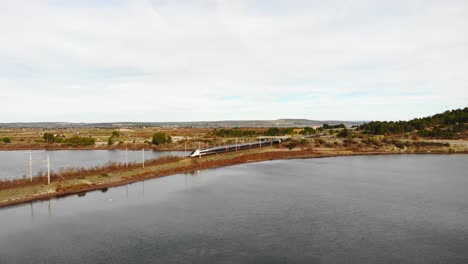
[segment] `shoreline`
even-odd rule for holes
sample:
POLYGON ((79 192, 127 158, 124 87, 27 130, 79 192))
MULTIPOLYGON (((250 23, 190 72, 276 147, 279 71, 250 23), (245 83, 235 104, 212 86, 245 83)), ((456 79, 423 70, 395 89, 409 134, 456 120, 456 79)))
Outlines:
MULTIPOLYGON (((276 160, 305 159, 354 156, 383 155, 402 155, 425 154, 450 154, 442 151, 420 152, 393 152, 371 151, 349 152, 351 151, 339 151, 327 153, 304 150, 296 150, 288 151, 282 150, 270 149, 266 151, 249 151, 237 153, 226 153, 217 155, 205 156, 201 159, 195 158, 186 158, 176 161, 161 164, 151 165, 144 169, 124 169, 117 172, 108 173, 118 175, 108 181, 99 178, 106 173, 64 180, 58 180, 51 183, 51 186, 42 184, 38 184, 9 188, 4 190, 0 190, 0 199, 2 198, 2 193, 10 192, 17 193, 26 192, 24 195, 18 194, 0 201, 0 209, 6 207, 17 205, 30 202, 73 195, 115 187, 121 186, 141 181, 159 178, 189 172, 260 162, 276 160), (35 193, 35 190, 41 188, 46 191, 35 193)), ((468 152, 458 152, 452 154, 467 154, 468 152)))
MULTIPOLYGON (((114 150, 125 151, 126 148, 129 151, 141 151, 142 147, 85 147, 54 147, 34 146, 30 146, 26 147, 20 147, 4 148, 0 148, 0 151, 59 151, 66 150, 70 151, 79 150, 103 150, 112 151, 114 150)), ((184 151, 184 149, 176 148, 160 148, 147 146, 143 149, 149 150, 165 152, 176 151, 184 151)))

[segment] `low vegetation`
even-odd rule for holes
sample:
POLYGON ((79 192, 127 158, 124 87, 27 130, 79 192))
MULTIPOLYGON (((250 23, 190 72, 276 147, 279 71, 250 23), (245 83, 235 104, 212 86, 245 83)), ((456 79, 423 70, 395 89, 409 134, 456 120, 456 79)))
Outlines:
POLYGON ((234 128, 232 129, 214 129, 213 134, 214 135, 220 137, 249 137, 259 135, 260 133, 255 130, 251 130, 238 128, 234 128))
MULTIPOLYGON (((129 170, 142 167, 141 163, 132 162, 127 164, 119 162, 109 162, 106 164, 89 168, 67 168, 56 171, 51 171, 51 181, 71 179, 81 179, 91 175, 100 175, 103 177, 111 173, 129 170)), ((25 177, 21 179, 5 180, 0 180, 0 190, 7 189, 19 186, 23 186, 41 184, 47 184, 47 174, 41 171, 31 179, 25 177)), ((155 159, 145 161, 145 166, 152 166, 181 160, 181 157, 170 156, 166 156, 155 159)))
POLYGON ((344 124, 335 125, 331 125, 325 124, 321 127, 323 127, 323 129, 335 129, 342 128, 346 128, 344 124))
POLYGON ((290 135, 294 133, 294 128, 281 128, 275 127, 273 128, 269 128, 265 133, 266 136, 279 136, 290 135))
POLYGON ((300 133, 302 135, 313 135, 317 133, 317 132, 314 128, 310 127, 304 127, 300 133))
POLYGON ((44 142, 49 144, 58 143, 63 143, 67 145, 68 146, 74 147, 81 146, 90 146, 95 144, 95 139, 91 137, 86 137, 74 136, 67 138, 55 135, 51 133, 44 133, 43 136, 44 142))
MULTIPOLYGON (((344 143, 356 149, 370 147, 374 150, 383 147, 389 147, 387 143, 380 141, 384 138, 406 141, 410 140, 417 141, 433 139, 468 139, 467 120, 468 108, 443 112, 434 116, 407 121, 387 122, 374 121, 355 127, 347 127, 343 124, 330 123, 315 127, 246 127, 220 128, 166 127, 128 127, 122 126, 110 128, 6 128, 0 129, 0 149, 6 150, 57 149, 142 149, 167 150, 192 150, 200 147, 205 148, 214 146, 255 141, 260 136, 284 136, 299 141, 304 138, 308 141, 305 145, 316 145, 331 148, 337 148, 344 143), (325 143, 315 142, 318 138, 325 143), (345 139, 353 139, 352 142, 345 139)), ((391 148, 408 149, 400 144, 391 144, 391 148)), ((295 147, 301 147, 305 144, 299 144, 295 147)), ((460 147, 454 147, 455 152, 460 147)))
POLYGON ((91 137, 86 137, 75 136, 65 139, 65 143, 69 146, 90 146, 95 144, 95 139, 91 137))
POLYGON ((152 144, 154 145, 158 145, 162 144, 171 143, 172 141, 172 137, 169 135, 163 132, 157 132, 153 134, 152 139, 152 144))

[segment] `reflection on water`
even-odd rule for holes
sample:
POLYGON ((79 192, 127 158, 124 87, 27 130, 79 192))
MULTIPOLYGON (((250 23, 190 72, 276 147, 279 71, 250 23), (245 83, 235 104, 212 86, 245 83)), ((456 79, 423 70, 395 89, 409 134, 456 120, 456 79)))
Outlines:
POLYGON ((394 156, 369 156, 264 162, 177 175, 88 193, 80 198, 76 195, 0 209, 0 263, 468 263, 468 191, 467 158, 463 155, 398 155, 394 156))
MULTIPOLYGON (((65 168, 76 167, 80 167, 87 168, 105 164, 109 162, 136 162, 141 163, 143 159, 142 151, 130 151, 126 152, 121 150, 60 150, 56 151, 0 151, 0 179, 7 179, 20 178, 24 176, 29 177, 29 164, 30 152, 32 153, 33 163, 33 175, 35 175, 40 171, 46 172, 45 162, 48 153, 51 161, 51 169, 55 171, 65 168)), ((145 161, 163 156, 184 156, 184 151, 158 151, 146 150, 144 154, 145 161)))

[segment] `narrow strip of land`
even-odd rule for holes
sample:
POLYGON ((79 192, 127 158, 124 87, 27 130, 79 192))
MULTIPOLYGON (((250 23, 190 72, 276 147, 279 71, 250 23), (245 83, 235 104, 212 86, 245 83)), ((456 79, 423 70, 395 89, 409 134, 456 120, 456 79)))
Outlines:
POLYGON ((144 168, 139 167, 111 169, 107 173, 105 169, 93 174, 76 175, 71 178, 65 178, 55 177, 49 186, 43 182, 30 183, 6 188, 0 190, 0 207, 8 206, 27 202, 96 190, 123 185, 139 181, 182 173, 247 163, 271 160, 288 159, 329 157, 338 156, 367 155, 397 154, 393 152, 378 152, 361 151, 357 152, 349 151, 320 152, 309 150, 287 150, 268 147, 269 148, 256 149, 206 156, 199 158, 176 158, 164 160, 160 162, 156 162, 144 168))

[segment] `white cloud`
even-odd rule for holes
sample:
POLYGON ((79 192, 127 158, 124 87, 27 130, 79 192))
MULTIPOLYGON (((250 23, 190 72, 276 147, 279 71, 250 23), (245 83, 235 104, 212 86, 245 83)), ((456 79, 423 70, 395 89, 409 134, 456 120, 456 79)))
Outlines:
POLYGON ((132 121, 251 119, 269 119, 289 117, 319 119, 406 119, 467 105, 468 35, 466 29, 468 22, 468 5, 463 1, 301 1, 249 1, 245 0, 193 1, 112 1, 108 4, 88 1, 86 6, 73 1, 48 2, 36 0, 25 1, 17 0, 0 2, 0 87, 3 96, 9 96, 0 106, 0 122, 19 121, 132 121), (234 100, 222 99, 235 96, 234 100))

